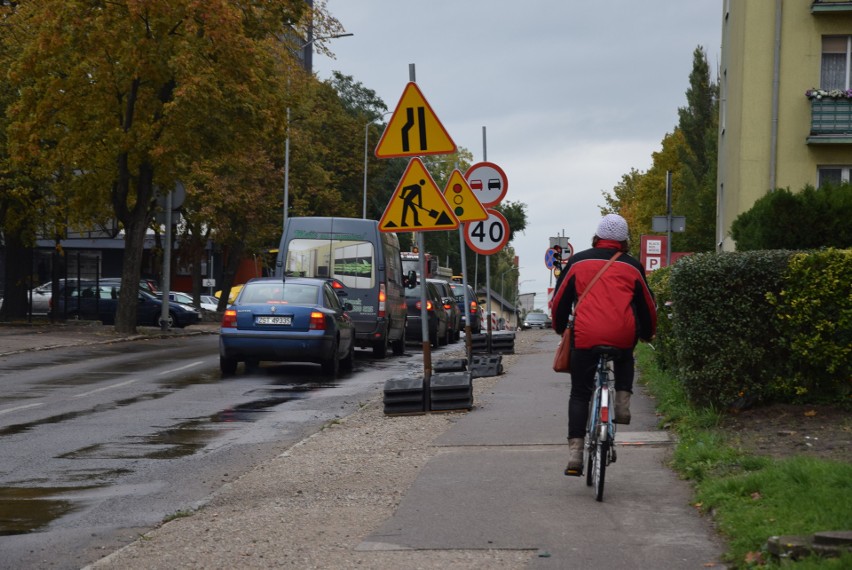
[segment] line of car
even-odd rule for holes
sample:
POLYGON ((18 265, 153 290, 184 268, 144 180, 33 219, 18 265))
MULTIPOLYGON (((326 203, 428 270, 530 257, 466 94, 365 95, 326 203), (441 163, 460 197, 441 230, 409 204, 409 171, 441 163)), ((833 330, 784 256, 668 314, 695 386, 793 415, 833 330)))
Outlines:
MULTIPOLYGON (((221 325, 219 340, 220 370, 224 376, 234 375, 242 362, 248 372, 257 368, 262 361, 291 361, 319 363, 325 375, 336 377, 340 370, 352 370, 356 341, 356 325, 349 313, 354 307, 348 300, 351 290, 336 278, 299 277, 283 276, 251 279, 243 285, 238 295, 225 311, 221 325)), ((425 282, 429 341, 434 348, 460 340, 463 325, 462 312, 464 305, 463 288, 460 300, 448 282, 428 278, 425 282)), ((411 342, 421 341, 421 289, 423 282, 405 288, 406 319, 405 340, 411 342)), ((470 288, 471 309, 478 317, 476 323, 481 324, 480 310, 470 288)))
MULTIPOLYGON (((121 278, 103 278, 99 279, 60 279, 57 284, 58 294, 55 303, 52 294, 53 283, 48 282, 31 289, 30 297, 32 315, 46 315, 53 310, 64 319, 74 319, 99 320, 106 324, 113 324, 120 294, 121 278)), ((181 328, 201 321, 200 309, 215 311, 219 300, 211 296, 202 296, 200 307, 195 303, 190 295, 180 292, 169 292, 169 325, 181 328)), ((162 292, 157 290, 156 283, 145 278, 139 281, 138 294, 137 325, 159 326, 162 310, 162 292)))

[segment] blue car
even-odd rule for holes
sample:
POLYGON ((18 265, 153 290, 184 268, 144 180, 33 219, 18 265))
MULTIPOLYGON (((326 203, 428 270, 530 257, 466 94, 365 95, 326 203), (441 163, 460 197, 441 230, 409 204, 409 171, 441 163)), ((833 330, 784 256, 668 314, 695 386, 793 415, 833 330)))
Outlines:
POLYGON ((321 364, 324 373, 334 379, 341 368, 352 369, 354 357, 354 326, 347 312, 352 309, 352 305, 341 300, 347 294, 340 280, 318 278, 274 277, 252 279, 244 285, 236 299, 226 310, 221 324, 219 346, 221 372, 225 376, 235 374, 238 362, 244 362, 248 369, 256 367, 262 361, 312 362, 321 364))

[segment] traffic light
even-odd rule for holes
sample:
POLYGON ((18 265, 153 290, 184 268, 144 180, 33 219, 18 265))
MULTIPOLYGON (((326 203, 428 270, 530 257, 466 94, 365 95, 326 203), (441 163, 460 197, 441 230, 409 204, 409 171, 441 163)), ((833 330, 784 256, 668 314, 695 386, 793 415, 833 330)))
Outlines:
POLYGON ((559 245, 555 245, 552 247, 553 253, 553 272, 554 276, 558 278, 560 276, 562 268, 562 247, 559 245))

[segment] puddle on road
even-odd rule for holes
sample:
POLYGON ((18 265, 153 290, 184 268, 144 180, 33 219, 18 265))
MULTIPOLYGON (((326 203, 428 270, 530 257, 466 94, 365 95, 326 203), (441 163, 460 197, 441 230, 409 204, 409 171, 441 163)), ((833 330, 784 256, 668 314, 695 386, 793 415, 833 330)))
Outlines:
MULTIPOLYGON (((240 404, 206 417, 190 419, 147 436, 127 438, 123 441, 91 445, 59 456, 63 459, 101 460, 176 459, 199 452, 219 435, 232 428, 222 425, 230 423, 254 422, 277 406, 300 397, 299 393, 338 387, 333 383, 291 383, 273 384, 269 389, 271 396, 240 404)), ((84 503, 73 499, 73 492, 109 486, 125 475, 132 473, 133 469, 115 468, 106 470, 66 470, 56 478, 25 482, 29 486, 15 487, 0 487, 0 536, 31 533, 45 528, 52 522, 83 507, 84 503), (87 486, 70 487, 66 484, 76 482, 91 484, 87 486), (62 479, 61 486, 45 486, 62 479), (46 485, 37 488, 34 484, 46 485)), ((74 418, 165 396, 172 391, 147 394, 82 411, 57 415, 37 421, 6 427, 0 431, 0 436, 19 433, 44 424, 57 423, 74 418)))
POLYGON ((53 521, 82 507, 83 505, 67 498, 55 498, 59 495, 66 495, 73 492, 96 488, 96 485, 87 487, 53 487, 49 488, 33 487, 0 487, 0 536, 7 536, 30 533, 46 527, 53 521))
POLYGON ((43 425, 54 424, 134 404, 140 402, 158 399, 167 396, 173 392, 170 391, 166 392, 158 392, 142 394, 136 397, 122 400, 107 404, 102 404, 83 410, 55 415, 24 423, 10 425, 0 429, 0 437, 10 435, 18 434, 43 425))

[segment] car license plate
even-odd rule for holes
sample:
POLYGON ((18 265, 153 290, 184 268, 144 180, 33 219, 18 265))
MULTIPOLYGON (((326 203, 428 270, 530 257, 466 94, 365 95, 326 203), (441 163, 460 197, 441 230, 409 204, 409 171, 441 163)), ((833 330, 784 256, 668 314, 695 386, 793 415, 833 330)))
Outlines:
POLYGON ((292 325, 292 316, 257 316, 256 319, 256 324, 261 325, 292 325))

